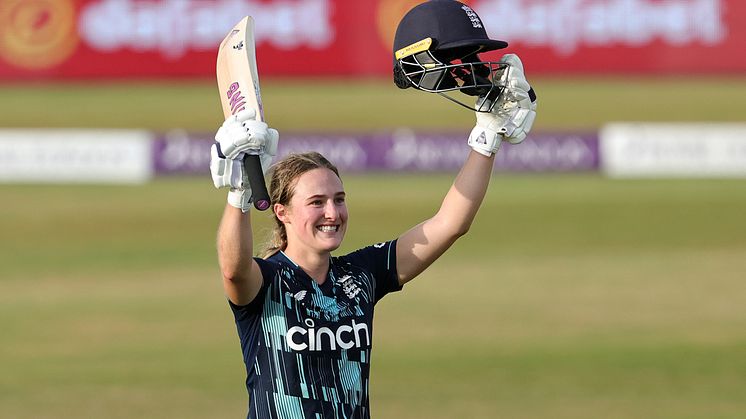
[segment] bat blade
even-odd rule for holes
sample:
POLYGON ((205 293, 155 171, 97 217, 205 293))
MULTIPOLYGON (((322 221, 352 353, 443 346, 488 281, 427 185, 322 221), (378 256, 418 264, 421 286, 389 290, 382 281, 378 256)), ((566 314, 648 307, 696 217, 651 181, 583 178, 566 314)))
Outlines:
MULTIPOLYGON (((218 52, 216 70, 217 80, 224 117, 227 118, 245 109, 254 109, 256 113, 256 119, 264 122, 264 112, 261 97, 256 59, 254 36, 254 19, 250 16, 246 16, 231 29, 221 43, 218 52)), ((265 210, 269 208, 269 198, 260 162, 259 155, 247 155, 243 158, 244 169, 247 174, 252 191, 252 199, 256 209, 265 210)))

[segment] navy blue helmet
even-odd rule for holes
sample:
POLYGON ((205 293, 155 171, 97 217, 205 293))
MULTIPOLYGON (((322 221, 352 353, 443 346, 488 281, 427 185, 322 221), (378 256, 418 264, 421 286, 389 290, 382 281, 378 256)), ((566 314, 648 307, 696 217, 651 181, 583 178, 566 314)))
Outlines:
POLYGON ((450 93, 462 93, 469 96, 487 98, 491 100, 479 102, 493 104, 502 90, 494 73, 505 68, 506 64, 495 62, 481 61, 477 53, 505 48, 508 44, 504 41, 490 39, 480 18, 469 6, 454 0, 430 0, 416 6, 405 15, 398 25, 393 45, 394 63, 394 81, 397 86, 403 89, 411 87, 428 92, 438 93, 455 102, 470 109, 482 111, 492 110, 476 108, 455 97, 450 93))

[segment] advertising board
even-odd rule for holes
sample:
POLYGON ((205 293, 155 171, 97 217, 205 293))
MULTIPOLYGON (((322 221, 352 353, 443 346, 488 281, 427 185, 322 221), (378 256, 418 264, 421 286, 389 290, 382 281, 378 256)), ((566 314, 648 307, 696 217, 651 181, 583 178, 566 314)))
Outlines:
MULTIPOLYGON (((256 36, 259 70, 263 76, 390 76, 392 58, 390 48, 399 19, 420 0, 282 0, 4 0, 0 9, 0 80, 160 78, 213 77, 217 46, 224 35, 243 15, 252 15, 256 21, 256 36)), ((530 65, 532 74, 675 74, 744 73, 746 64, 741 41, 746 38, 746 1, 730 0, 466 0, 481 17, 490 36, 510 42, 508 49, 486 57, 496 60, 502 52, 516 52, 530 65)))

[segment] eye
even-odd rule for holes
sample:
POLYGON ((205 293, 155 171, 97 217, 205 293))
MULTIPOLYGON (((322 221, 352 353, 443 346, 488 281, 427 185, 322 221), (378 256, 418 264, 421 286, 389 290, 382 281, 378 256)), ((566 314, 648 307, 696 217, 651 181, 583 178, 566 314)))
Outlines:
POLYGON ((323 201, 319 199, 315 199, 315 200, 310 201, 310 205, 315 206, 319 206, 323 205, 323 201))
POLYGON ((338 197, 334 199, 336 204, 341 204, 345 203, 345 197, 338 197))

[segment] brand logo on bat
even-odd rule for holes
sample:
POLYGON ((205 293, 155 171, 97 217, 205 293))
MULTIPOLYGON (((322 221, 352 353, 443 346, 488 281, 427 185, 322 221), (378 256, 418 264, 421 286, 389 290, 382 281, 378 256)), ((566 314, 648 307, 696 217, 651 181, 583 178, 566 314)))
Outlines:
POLYGON ((241 31, 238 29, 233 29, 225 38, 221 43, 221 47, 227 45, 229 41, 230 40, 237 34, 241 31))
POLYGON ((229 99, 229 103, 231 107, 231 115, 235 114, 240 111, 245 109, 245 98, 240 91, 240 87, 238 82, 232 82, 226 94, 227 98, 229 99))
POLYGON ((240 41, 238 44, 233 46, 233 49, 239 51, 243 49, 244 47, 244 41, 240 41))
POLYGON ((259 108, 259 112, 263 119, 263 105, 261 97, 261 94, 258 82, 257 83, 256 77, 253 81, 253 83, 255 94, 256 101, 259 108))

